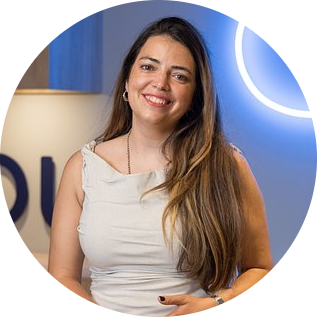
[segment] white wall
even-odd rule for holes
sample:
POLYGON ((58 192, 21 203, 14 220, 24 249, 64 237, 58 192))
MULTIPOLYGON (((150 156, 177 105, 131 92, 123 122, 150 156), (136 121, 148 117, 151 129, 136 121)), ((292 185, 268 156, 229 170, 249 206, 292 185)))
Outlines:
MULTIPOLYGON (((48 253, 50 228, 46 225, 42 215, 40 206, 41 156, 51 156, 55 164, 56 176, 56 191, 65 164, 70 155, 80 149, 83 144, 95 138, 102 130, 105 123, 108 97, 104 95, 91 95, 87 94, 73 95, 53 95, 15 95, 12 100, 7 113, 3 130, 1 146, 1 153, 9 156, 19 164, 26 176, 29 192, 29 199, 27 207, 20 219, 16 222, 16 226, 23 240, 31 252, 48 253)), ((9 208, 13 205, 16 196, 14 184, 8 172, 3 168, 2 179, 5 197, 9 208)))

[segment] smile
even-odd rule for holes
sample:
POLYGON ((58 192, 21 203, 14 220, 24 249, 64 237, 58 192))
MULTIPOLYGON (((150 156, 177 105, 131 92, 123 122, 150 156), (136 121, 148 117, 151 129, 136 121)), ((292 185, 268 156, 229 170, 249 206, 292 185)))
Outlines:
POLYGON ((149 95, 144 95, 145 99, 152 105, 160 107, 163 107, 171 103, 171 101, 163 98, 160 98, 155 96, 149 95))

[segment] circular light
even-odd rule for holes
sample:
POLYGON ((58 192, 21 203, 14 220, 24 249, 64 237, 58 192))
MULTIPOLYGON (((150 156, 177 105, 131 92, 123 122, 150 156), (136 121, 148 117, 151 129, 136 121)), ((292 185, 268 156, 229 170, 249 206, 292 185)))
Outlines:
POLYGON ((237 28, 235 40, 235 52, 237 64, 239 71, 244 82, 251 93, 262 103, 266 106, 274 110, 283 114, 295 117, 306 118, 311 118, 310 112, 307 110, 302 110, 292 109, 284 106, 275 102, 264 95, 256 86, 253 82, 249 75, 244 62, 243 51, 243 35, 245 27, 240 23, 239 23, 237 28))

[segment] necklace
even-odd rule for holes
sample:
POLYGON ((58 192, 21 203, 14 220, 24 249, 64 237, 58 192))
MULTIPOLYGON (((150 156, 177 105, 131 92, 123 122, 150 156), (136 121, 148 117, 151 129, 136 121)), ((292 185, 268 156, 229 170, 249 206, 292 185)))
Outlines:
POLYGON ((127 138, 127 160, 128 174, 131 174, 131 170, 130 155, 130 141, 131 129, 128 133, 127 138))

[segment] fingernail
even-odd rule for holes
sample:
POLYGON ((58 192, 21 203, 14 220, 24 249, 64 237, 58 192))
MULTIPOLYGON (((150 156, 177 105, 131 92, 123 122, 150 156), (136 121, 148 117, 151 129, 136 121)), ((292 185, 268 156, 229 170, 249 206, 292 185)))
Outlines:
POLYGON ((161 296, 159 296, 159 301, 164 302, 165 301, 165 297, 161 296))

